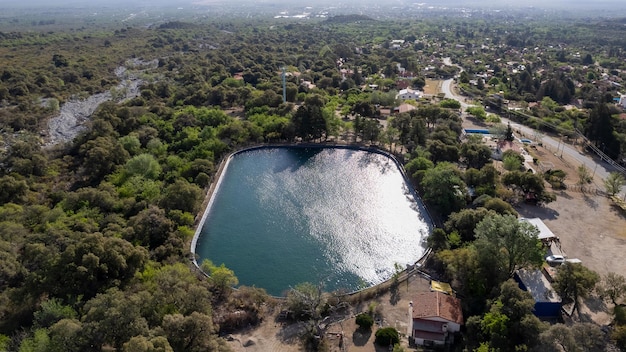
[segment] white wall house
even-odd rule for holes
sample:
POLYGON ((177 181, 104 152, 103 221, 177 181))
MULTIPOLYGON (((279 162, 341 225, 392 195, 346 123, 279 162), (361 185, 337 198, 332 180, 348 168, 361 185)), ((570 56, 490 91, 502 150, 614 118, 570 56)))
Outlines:
POLYGON ((407 88, 408 89, 404 89, 400 90, 396 96, 397 99, 405 100, 414 99, 412 100, 417 100, 422 97, 422 92, 420 91, 407 88))
POLYGON ((618 104, 623 108, 625 108, 626 110, 626 94, 622 95, 621 96, 618 104))

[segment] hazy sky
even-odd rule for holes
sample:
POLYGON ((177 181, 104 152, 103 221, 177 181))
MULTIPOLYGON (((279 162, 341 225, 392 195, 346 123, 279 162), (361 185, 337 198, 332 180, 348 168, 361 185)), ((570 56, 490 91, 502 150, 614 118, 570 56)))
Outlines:
POLYGON ((0 0, 0 8, 31 7, 54 7, 58 6, 69 7, 75 6, 83 8, 88 7, 109 7, 122 6, 126 7, 137 6, 154 7, 189 6, 200 3, 205 4, 236 4, 240 3, 264 5, 284 5, 292 8, 310 6, 325 6, 340 5, 347 8, 352 3, 360 7, 371 4, 381 6, 413 5, 424 2, 424 6, 447 7, 484 7, 494 9, 534 7, 541 8, 572 10, 603 10, 613 17, 626 16, 626 0, 435 0, 426 1, 422 0, 391 0, 387 1, 375 0, 239 0, 0 0))

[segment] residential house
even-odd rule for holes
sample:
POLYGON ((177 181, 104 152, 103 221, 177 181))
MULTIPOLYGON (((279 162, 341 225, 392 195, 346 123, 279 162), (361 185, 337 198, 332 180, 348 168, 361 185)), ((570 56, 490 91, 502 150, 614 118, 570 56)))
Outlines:
POLYGON ((619 100, 619 104, 622 108, 626 109, 626 94, 622 95, 621 95, 619 100))
POLYGON ((530 293, 535 301, 533 312, 534 315, 540 318, 555 318, 560 315, 561 307, 561 299, 553 289, 550 282, 540 269, 520 269, 515 272, 514 277, 521 289, 530 293))
POLYGON ((417 100, 422 97, 422 92, 417 90, 409 89, 411 88, 407 88, 399 91, 397 95, 396 94, 396 99, 405 100, 414 99, 412 100, 417 100))
POLYGON ((411 321, 409 326, 411 326, 411 337, 415 344, 427 346, 442 345, 453 342, 453 337, 454 333, 459 331, 463 321, 461 302, 458 298, 452 296, 438 291, 426 292, 414 296, 410 309, 411 321))
POLYGON ((418 108, 413 105, 404 103, 404 104, 399 105, 399 106, 394 108, 394 113, 402 113, 417 109, 418 108))

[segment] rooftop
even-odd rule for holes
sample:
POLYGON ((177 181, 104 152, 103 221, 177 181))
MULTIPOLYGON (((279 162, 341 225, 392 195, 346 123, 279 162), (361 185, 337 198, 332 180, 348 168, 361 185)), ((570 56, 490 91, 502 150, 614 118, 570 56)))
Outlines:
POLYGON ((415 305, 413 309, 413 319, 440 318, 463 325, 463 317, 461 307, 461 303, 459 299, 437 291, 421 293, 414 297, 415 305))

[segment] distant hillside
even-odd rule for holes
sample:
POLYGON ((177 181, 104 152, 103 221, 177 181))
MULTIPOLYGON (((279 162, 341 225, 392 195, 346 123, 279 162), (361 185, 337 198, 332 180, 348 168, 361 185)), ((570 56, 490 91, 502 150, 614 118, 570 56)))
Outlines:
POLYGON ((195 28, 196 26, 197 25, 191 23, 178 21, 172 21, 160 25, 159 28, 162 29, 186 29, 195 28))
POLYGON ((331 17, 326 20, 326 22, 331 23, 351 23, 356 22, 371 21, 375 21, 374 19, 368 16, 352 14, 353 15, 339 15, 331 17))

